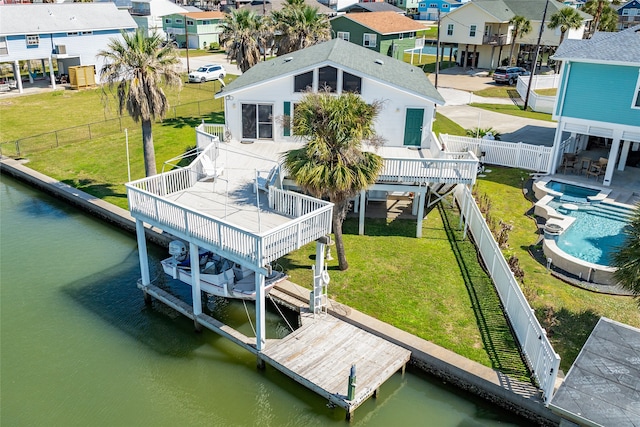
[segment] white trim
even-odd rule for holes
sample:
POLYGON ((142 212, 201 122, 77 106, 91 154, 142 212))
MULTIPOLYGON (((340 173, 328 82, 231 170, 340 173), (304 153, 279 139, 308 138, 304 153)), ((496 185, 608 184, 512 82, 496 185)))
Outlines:
POLYGON ((552 55, 551 59, 563 61, 569 61, 574 62, 594 64, 613 65, 628 66, 635 67, 640 66, 640 61, 630 62, 632 61, 627 61, 603 60, 588 58, 575 58, 560 56, 552 55))
POLYGON ((339 38, 346 41, 350 41, 350 32, 346 31, 338 31, 337 34, 337 38, 339 38))
POLYGON ((366 47, 373 48, 377 47, 377 34, 373 33, 363 33, 363 47, 366 47), (367 40, 368 35, 370 39, 372 35, 373 37, 373 42, 372 44, 370 40, 368 42, 367 40))
POLYGON ((469 37, 471 38, 475 38, 478 34, 478 25, 476 24, 469 24, 469 37), (474 33, 475 34, 471 35, 472 28, 474 33))
POLYGON ((634 109, 640 109, 640 68, 638 71, 638 78, 636 86, 634 93, 634 95, 632 98, 631 108, 634 109))
MULTIPOLYGON (((607 138, 612 138, 617 132, 621 132, 622 138, 627 139, 631 134, 640 135, 640 126, 634 126, 608 122, 603 122, 591 120, 581 119, 570 117, 561 117, 558 122, 557 132, 576 132, 588 135, 594 134, 595 135, 601 136, 602 132, 591 133, 591 129, 605 130, 611 132, 611 136, 607 138), (573 130, 570 125, 581 126, 582 130, 573 130)), ((630 140, 634 142, 640 142, 640 137, 638 141, 630 140)))

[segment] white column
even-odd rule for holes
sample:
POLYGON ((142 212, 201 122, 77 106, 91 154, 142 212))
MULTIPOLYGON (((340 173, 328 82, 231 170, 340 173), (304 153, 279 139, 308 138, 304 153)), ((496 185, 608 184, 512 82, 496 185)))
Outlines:
POLYGON ((192 276, 191 281, 192 290, 193 312, 194 316, 202 315, 202 308, 201 291, 200 280, 199 247, 195 244, 190 242, 189 245, 191 272, 192 276))
POLYGON ((609 161, 608 161, 603 183, 604 186, 610 186, 613 174, 616 166, 616 162, 620 146, 620 132, 614 132, 612 146, 609 153, 609 161))
POLYGON ((416 237, 421 239, 422 235, 422 224, 423 220, 424 212, 425 199, 426 191, 421 188, 419 194, 419 201, 417 219, 417 224, 416 237))
POLYGON ((142 283, 145 287, 146 286, 150 285, 150 278, 148 258, 147 252, 145 232, 144 227, 144 223, 140 220, 136 218, 136 232, 141 273, 142 283))
POLYGON ((549 161, 550 163, 549 174, 555 174, 558 167, 560 158, 561 156, 559 151, 560 149, 560 145, 562 141, 562 133, 563 135, 562 129, 564 124, 561 118, 557 125, 556 133, 555 135, 553 147, 549 161))
POLYGON ((56 88, 55 76, 53 66, 53 61, 51 55, 49 58, 49 75, 52 88, 53 89, 55 90, 56 88))
POLYGON ((31 72, 31 61, 29 60, 27 60, 28 76, 30 84, 33 84, 34 82, 31 72))
POLYGON ((626 163, 628 158, 628 154, 630 150, 631 146, 631 141, 629 140, 625 140, 623 144, 623 146, 618 166, 618 170, 620 171, 624 171, 626 163))
POLYGON ((256 308, 256 348, 259 353, 263 350, 266 343, 265 316, 265 309, 266 307, 265 302, 264 279, 264 275, 257 272, 255 274, 256 302, 255 300, 256 308))
POLYGON ((320 314, 323 310, 321 297, 323 293, 324 282, 322 277, 325 266, 325 257, 326 245, 320 239, 316 241, 316 253, 313 288, 313 310, 314 314, 320 314))
POLYGON ((17 87, 19 91, 19 93, 23 93, 23 88, 21 75, 20 70, 19 62, 17 59, 14 63, 14 75, 17 83, 17 87))
POLYGON ((365 208, 366 194, 366 190, 361 190, 360 199, 359 225, 359 235, 364 235, 364 228, 365 208))

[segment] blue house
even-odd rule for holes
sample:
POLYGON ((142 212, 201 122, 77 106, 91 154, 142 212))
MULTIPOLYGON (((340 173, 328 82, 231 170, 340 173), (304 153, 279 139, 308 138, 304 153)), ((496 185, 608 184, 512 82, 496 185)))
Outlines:
POLYGON ((420 1, 418 5, 419 20, 423 20, 438 21, 438 11, 440 11, 440 16, 444 15, 460 7, 463 3, 457 0, 428 0, 424 1, 420 1))
POLYGON ((618 19, 618 24, 617 28, 619 31, 640 24, 640 1, 636 0, 631 0, 617 7, 618 19))
POLYGON ((627 162, 640 156, 640 25, 617 33, 596 33, 591 39, 585 40, 566 39, 559 47, 553 58, 557 61, 562 61, 560 79, 553 116, 558 122, 554 143, 555 164, 553 170, 559 165, 563 153, 580 151, 588 148, 589 137, 599 137, 608 151, 608 160, 603 178, 604 186, 610 186, 615 170, 624 171, 627 164, 638 167, 639 161, 627 162))
POLYGON ((14 78, 18 90, 22 91, 22 81, 20 71, 20 62, 28 64, 29 79, 32 83, 34 76, 51 79, 51 84, 55 89, 54 62, 57 63, 58 74, 69 74, 69 67, 84 65, 86 73, 92 67, 93 80, 100 81, 96 73, 102 66, 102 60, 96 56, 99 51, 106 48, 111 38, 120 37, 121 30, 132 31, 137 28, 137 24, 126 10, 120 10, 112 3, 58 3, 20 4, 1 6, 0 21, 0 62, 13 64, 14 78), (39 66, 31 68, 32 62, 41 61, 39 66))

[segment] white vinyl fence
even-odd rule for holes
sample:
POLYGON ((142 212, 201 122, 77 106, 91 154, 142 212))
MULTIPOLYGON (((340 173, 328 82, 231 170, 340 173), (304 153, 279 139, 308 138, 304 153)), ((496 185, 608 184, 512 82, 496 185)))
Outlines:
POLYGON ((450 135, 446 134, 440 134, 439 137, 447 152, 461 152, 472 151, 477 155, 482 163, 503 166, 519 168, 540 172, 549 172, 552 148, 538 145, 491 140, 450 135))
MULTIPOLYGON (((558 73, 553 75, 537 75, 533 77, 531 91, 529 95, 529 105, 533 111, 552 114, 555 101, 556 96, 546 96, 540 95, 535 92, 536 89, 557 88, 559 85, 559 77, 558 73)), ((530 76, 519 76, 516 88, 522 100, 526 99, 526 93, 528 88, 530 76)))
POLYGON ((489 272, 498 293, 507 316, 514 331, 522 352, 543 394, 545 404, 549 403, 552 397, 560 362, 560 357, 554 350, 546 335, 546 331, 540 325, 522 292, 519 285, 475 202, 472 194, 467 186, 458 186, 454 194, 462 212, 465 223, 472 235, 485 265, 489 272))

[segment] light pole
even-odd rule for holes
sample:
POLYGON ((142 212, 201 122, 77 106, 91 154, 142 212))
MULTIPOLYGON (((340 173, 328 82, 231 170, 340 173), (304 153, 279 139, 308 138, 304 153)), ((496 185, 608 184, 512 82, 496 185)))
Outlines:
POLYGON ((524 111, 526 111, 528 104, 531 89, 533 80, 535 75, 536 68, 540 47, 541 40, 546 18, 547 11, 549 0, 546 0, 540 29, 539 33, 535 52, 532 67, 526 94, 524 105, 524 111))

